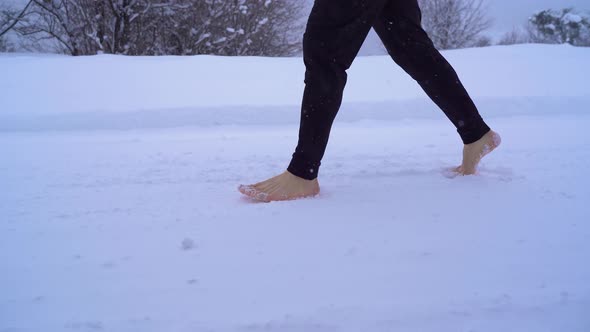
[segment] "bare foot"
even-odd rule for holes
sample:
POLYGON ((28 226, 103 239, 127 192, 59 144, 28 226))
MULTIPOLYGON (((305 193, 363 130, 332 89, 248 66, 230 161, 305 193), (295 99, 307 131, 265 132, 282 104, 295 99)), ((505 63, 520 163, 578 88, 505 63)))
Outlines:
POLYGON ((241 185, 237 188, 241 193, 253 199, 265 202, 291 200, 301 198, 314 196, 318 194, 320 190, 317 178, 313 180, 308 180, 298 177, 287 171, 286 172, 262 182, 251 185, 241 185))
POLYGON ((482 158, 498 147, 501 143, 501 138, 498 133, 491 130, 484 135, 481 139, 473 143, 464 145, 463 154, 463 161, 461 166, 455 168, 454 171, 462 175, 471 175, 476 173, 478 165, 482 158))

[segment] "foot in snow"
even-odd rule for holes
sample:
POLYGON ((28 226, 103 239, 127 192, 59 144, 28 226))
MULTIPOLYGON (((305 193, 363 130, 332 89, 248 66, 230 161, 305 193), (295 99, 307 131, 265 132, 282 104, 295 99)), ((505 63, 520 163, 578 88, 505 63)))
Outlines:
POLYGON ((476 173, 478 165, 482 158, 491 152, 499 146, 501 142, 501 138, 498 133, 491 130, 484 135, 481 139, 473 143, 464 145, 463 154, 463 160, 462 165, 452 170, 461 175, 471 175, 476 173))
POLYGON ((241 193, 256 200, 265 202, 290 200, 318 195, 320 190, 317 178, 313 180, 307 180, 296 176, 287 171, 286 172, 262 182, 251 185, 241 185, 237 188, 241 193))

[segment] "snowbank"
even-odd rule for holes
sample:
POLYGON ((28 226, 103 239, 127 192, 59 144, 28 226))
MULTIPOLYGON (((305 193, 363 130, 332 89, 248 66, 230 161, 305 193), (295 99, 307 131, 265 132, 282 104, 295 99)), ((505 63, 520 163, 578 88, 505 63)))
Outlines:
MULTIPOLYGON (((128 57, 107 55, 87 57, 20 55, 2 54, 0 58, 0 72, 4 74, 0 84, 0 111, 2 115, 29 113, 53 114, 71 112, 104 111, 122 111, 252 105, 262 106, 299 105, 303 86, 304 67, 301 58, 239 58, 206 56, 184 57, 128 57)), ((590 48, 576 48, 568 46, 536 45, 522 45, 451 51, 443 53, 455 67, 472 95, 477 98, 481 97, 590 96, 590 91, 585 84, 590 76, 590 48)), ((344 100, 349 103, 400 100, 423 98, 423 91, 386 56, 358 57, 349 72, 349 81, 344 100)))
MULTIPOLYGON (((5 76, 0 82, 0 130, 79 129, 94 129, 193 126, 207 126, 219 124, 296 123, 299 118, 299 105, 303 88, 304 67, 300 58, 238 58, 205 56, 187 57, 138 57, 108 56, 78 57, 0 54, 0 70, 5 76)), ((522 45, 451 51, 443 53, 455 67, 483 113, 492 116, 543 114, 548 111, 579 112, 590 98, 586 80, 590 75, 590 48, 546 45, 522 45)), ((440 113, 413 81, 386 56, 358 57, 349 72, 349 80, 339 121, 350 121, 362 119, 398 119, 410 117, 439 118, 440 113)))
POLYGON ((530 45, 447 52, 491 126, 502 134, 504 145, 485 159, 478 176, 449 178, 445 169, 460 162, 461 145, 453 126, 386 57, 359 58, 351 71, 346 103, 338 117, 320 174, 322 192, 318 198, 260 205, 240 197, 236 185, 258 181, 284 170, 296 142, 303 69, 299 59, 221 58, 132 58, 120 57, 0 56, 0 182, 0 332, 132 331, 151 332, 524 332, 590 332, 590 264, 590 189, 590 134, 588 49, 530 45))

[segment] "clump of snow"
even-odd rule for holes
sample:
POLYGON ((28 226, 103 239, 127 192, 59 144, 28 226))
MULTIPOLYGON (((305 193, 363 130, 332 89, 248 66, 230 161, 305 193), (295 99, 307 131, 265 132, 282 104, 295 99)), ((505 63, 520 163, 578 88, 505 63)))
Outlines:
POLYGON ((189 238, 185 238, 181 243, 181 246, 182 250, 191 250, 195 248, 195 243, 193 239, 189 238))
POLYGON ((572 23, 580 23, 584 20, 583 19, 580 15, 572 13, 568 13, 563 16, 562 21, 567 24, 572 23))

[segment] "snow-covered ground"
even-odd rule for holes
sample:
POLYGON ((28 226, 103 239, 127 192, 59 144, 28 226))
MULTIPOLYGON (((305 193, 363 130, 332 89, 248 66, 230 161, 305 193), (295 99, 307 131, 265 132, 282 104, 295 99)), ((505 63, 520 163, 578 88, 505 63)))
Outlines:
POLYGON ((239 196, 236 185, 261 180, 284 170, 296 142, 303 73, 301 59, 190 57, 135 58, 104 56, 75 58, 56 56, 0 55, 0 296, 0 331, 139 331, 143 332, 236 331, 311 332, 317 331, 516 332, 590 332, 590 130, 589 48, 529 45, 446 52, 491 126, 503 135, 503 145, 485 160, 478 176, 450 178, 444 169, 460 162, 461 142, 445 117, 387 57, 359 57, 350 71, 345 103, 337 119, 320 175, 322 193, 318 198, 266 204, 252 202, 239 196))

